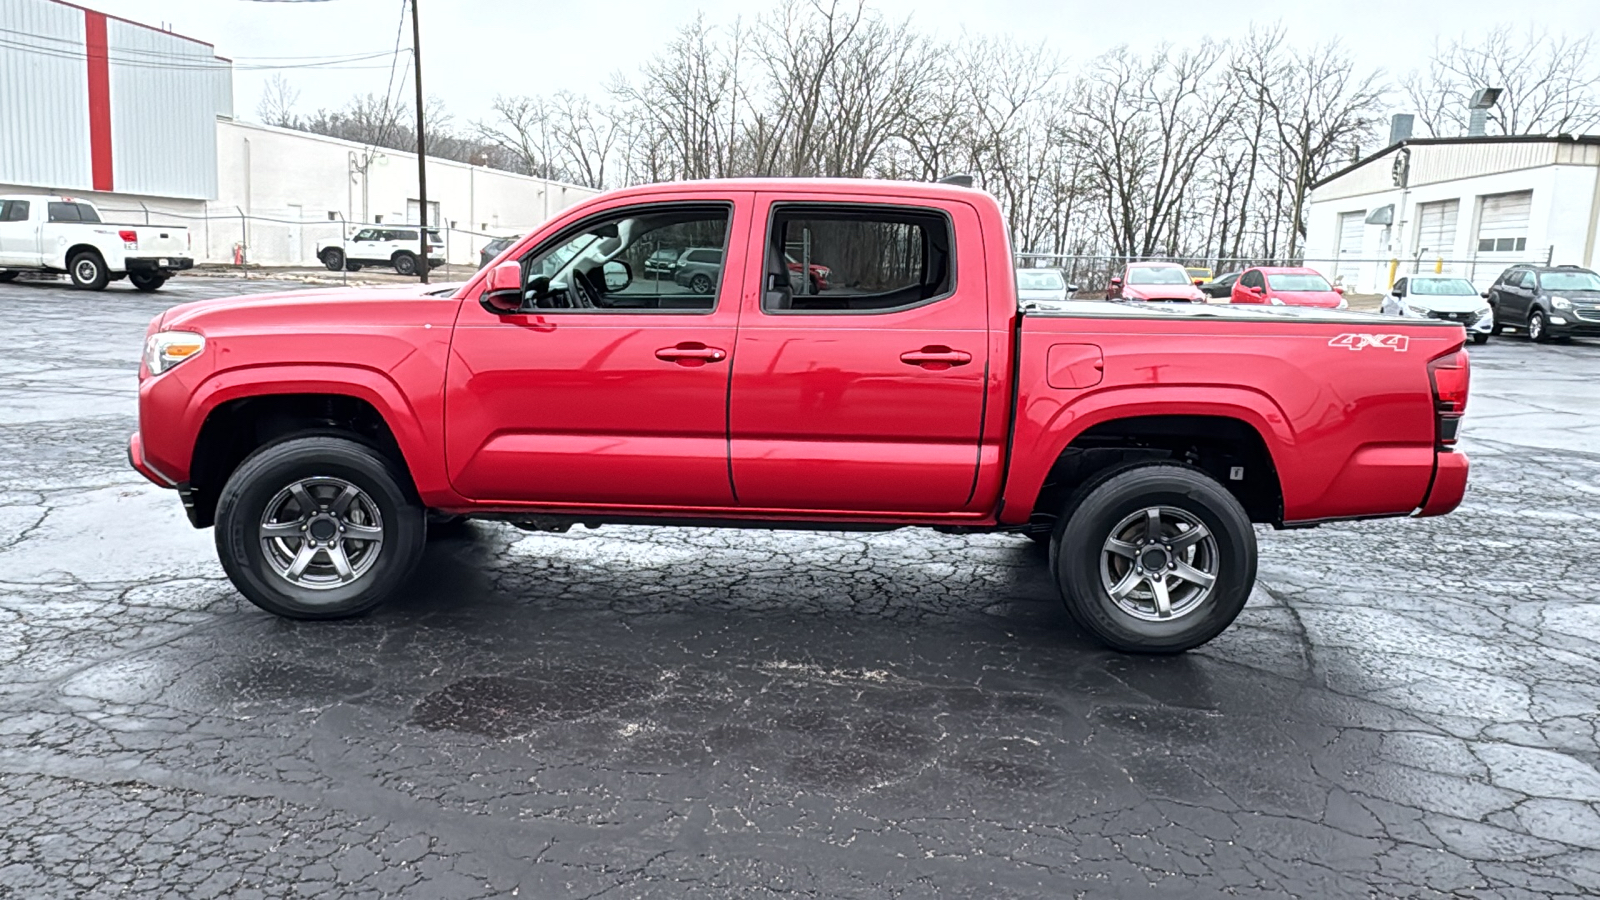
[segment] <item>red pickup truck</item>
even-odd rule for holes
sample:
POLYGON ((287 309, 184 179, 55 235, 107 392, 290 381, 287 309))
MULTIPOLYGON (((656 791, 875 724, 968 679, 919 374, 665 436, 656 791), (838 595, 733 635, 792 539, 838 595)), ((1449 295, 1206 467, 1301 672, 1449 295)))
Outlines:
POLYGON ((326 618, 362 613, 403 588, 425 542, 430 516, 488 517, 546 531, 611 523, 875 530, 909 526, 1020 533, 1050 546, 1050 562, 1072 617, 1109 645, 1129 651, 1177 652, 1208 641, 1234 621, 1256 578, 1255 522, 1293 528, 1333 520, 1449 513, 1463 498, 1469 463, 1451 448, 1467 398, 1468 362, 1460 325, 1322 310, 1072 301, 1019 309, 1004 216, 989 194, 960 186, 840 180, 751 180, 653 185, 607 193, 560 214, 458 289, 328 290, 197 302, 173 308, 151 322, 140 377, 140 427, 128 446, 132 465, 156 484, 178 489, 194 526, 214 526, 220 559, 237 589, 261 607, 287 617, 326 618), (664 249, 722 247, 705 280, 645 274, 644 261, 664 249), (818 293, 791 276, 784 249, 795 244, 830 262, 830 290, 818 293))

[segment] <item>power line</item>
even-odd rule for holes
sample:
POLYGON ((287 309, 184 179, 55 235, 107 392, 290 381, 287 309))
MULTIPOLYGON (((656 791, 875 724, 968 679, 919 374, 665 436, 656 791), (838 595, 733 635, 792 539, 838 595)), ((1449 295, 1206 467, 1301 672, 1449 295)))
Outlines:
MULTIPOLYGON (((380 51, 364 51, 357 53, 274 56, 232 56, 233 61, 309 61, 346 62, 388 56, 390 52, 380 51)), ((8 34, 20 37, 66 45, 59 49, 64 53, 85 47, 83 40, 6 28, 0 28, 0 34, 8 34)), ((158 59, 193 60, 200 58, 194 53, 177 53, 165 50, 155 50, 127 47, 119 47, 115 52, 158 59)), ((206 54, 210 55, 211 45, 180 38, 167 32, 156 32, 159 34, 207 48, 206 54)), ((59 48, 42 48, 54 50, 59 48)))
MULTIPOLYGON (((169 63, 123 58, 115 52, 108 52, 106 58, 109 63, 119 67, 162 70, 200 70, 215 71, 229 66, 236 71, 274 71, 304 69, 333 70, 376 70, 393 67, 393 61, 388 65, 350 65, 346 64, 385 57, 390 54, 380 53, 347 59, 280 65, 256 64, 240 64, 218 57, 209 58, 173 56, 174 59, 191 59, 190 63, 173 62, 169 63)), ((51 58, 83 61, 89 58, 88 52, 37 46, 0 37, 0 47, 51 58)))

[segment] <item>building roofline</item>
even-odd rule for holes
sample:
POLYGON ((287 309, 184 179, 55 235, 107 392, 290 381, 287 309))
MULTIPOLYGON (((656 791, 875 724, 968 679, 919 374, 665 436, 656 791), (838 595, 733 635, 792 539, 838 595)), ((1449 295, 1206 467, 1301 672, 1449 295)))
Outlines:
POLYGON ((174 37, 210 48, 214 49, 214 44, 161 28, 115 15, 101 12, 67 0, 50 0, 57 4, 104 16, 108 19, 114 20, 162 34, 174 37))
POLYGON ((1314 182, 1310 188, 1314 190, 1375 161, 1400 148, 1414 146, 1477 144, 1558 143, 1600 145, 1600 135, 1562 135, 1514 135, 1413 138, 1391 144, 1314 182))

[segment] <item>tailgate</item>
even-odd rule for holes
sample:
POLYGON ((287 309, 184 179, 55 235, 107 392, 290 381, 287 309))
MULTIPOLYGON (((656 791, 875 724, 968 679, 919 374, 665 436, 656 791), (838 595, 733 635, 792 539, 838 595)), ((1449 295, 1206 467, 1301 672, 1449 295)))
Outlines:
POLYGON ((146 256, 168 256, 187 257, 190 250, 187 229, 182 226, 137 226, 138 244, 137 251, 129 251, 130 255, 146 256))

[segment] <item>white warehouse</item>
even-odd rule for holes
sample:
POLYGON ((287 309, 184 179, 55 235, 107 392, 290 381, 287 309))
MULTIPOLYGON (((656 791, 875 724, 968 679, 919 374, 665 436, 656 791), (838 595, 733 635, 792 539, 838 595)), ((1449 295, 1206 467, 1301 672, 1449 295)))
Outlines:
MULTIPOLYGON (((210 44, 56 0, 0 0, 0 136, 0 194, 62 193, 95 201, 109 222, 187 225, 197 261, 227 263, 237 260, 260 265, 315 265, 318 247, 339 242, 363 224, 419 224, 416 154, 375 148, 303 132, 236 122, 233 117, 231 60, 217 56, 210 44)), ((429 157, 429 224, 440 224, 451 263, 472 263, 488 237, 526 233, 559 211, 598 192, 588 188, 429 157)))
POLYGON ((1510 264, 1528 262, 1593 266, 1600 262, 1596 231, 1600 229, 1600 136, 1561 135, 1408 139, 1394 144, 1316 183, 1311 194, 1307 221, 1306 264, 1353 291, 1377 293, 1388 289, 1392 269, 1401 274, 1439 271, 1461 275, 1484 287, 1510 264))

